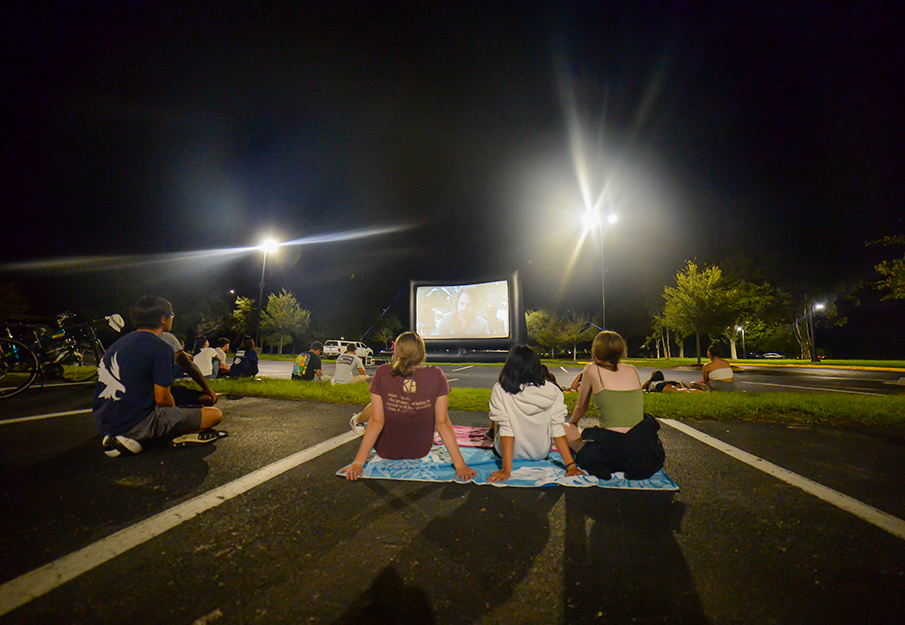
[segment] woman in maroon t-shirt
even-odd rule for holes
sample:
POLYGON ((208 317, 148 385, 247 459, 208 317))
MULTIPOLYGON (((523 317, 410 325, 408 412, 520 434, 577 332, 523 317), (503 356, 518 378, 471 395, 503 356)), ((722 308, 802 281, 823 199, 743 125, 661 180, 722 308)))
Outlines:
POLYGON ((418 334, 406 331, 396 339, 392 364, 381 365, 376 371, 370 387, 371 397, 370 414, 361 444, 353 463, 342 470, 348 480, 359 479, 370 452, 373 448, 382 459, 416 459, 425 457, 431 448, 435 431, 439 433, 449 452, 456 470, 456 480, 469 481, 477 473, 466 465, 456 442, 455 435, 448 416, 448 402, 449 386, 443 371, 434 366, 422 366, 425 356, 424 342, 418 334))

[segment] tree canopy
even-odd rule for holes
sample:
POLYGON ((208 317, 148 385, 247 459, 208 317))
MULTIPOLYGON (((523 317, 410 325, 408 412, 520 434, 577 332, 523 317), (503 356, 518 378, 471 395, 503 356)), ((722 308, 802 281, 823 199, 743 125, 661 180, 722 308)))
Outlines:
MULTIPOLYGON (((902 259, 885 260, 875 266, 876 271, 882 275, 883 279, 873 283, 874 289, 890 291, 882 299, 884 300, 895 299, 905 299, 905 254, 902 259)), ((883 245, 905 245, 905 235, 887 237, 877 242, 883 245)))
POLYGON ((292 342, 294 338, 299 337, 308 329, 310 322, 310 312, 302 308, 293 293, 284 289, 278 294, 271 294, 262 317, 261 327, 262 333, 268 343, 279 345, 279 353, 282 354, 284 342, 292 342))

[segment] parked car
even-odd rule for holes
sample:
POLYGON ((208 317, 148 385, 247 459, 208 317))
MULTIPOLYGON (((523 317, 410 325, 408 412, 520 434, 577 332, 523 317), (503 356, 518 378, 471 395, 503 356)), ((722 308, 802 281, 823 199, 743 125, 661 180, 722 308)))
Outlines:
POLYGON ((762 358, 771 359, 780 359, 785 358, 785 356, 777 353, 771 353, 765 353, 762 358))
POLYGON ((345 352, 348 344, 354 344, 356 348, 355 354, 361 359, 366 366, 370 364, 373 356, 373 350, 363 343, 357 341, 339 340, 329 340, 324 343, 323 353, 324 357, 335 358, 345 352))

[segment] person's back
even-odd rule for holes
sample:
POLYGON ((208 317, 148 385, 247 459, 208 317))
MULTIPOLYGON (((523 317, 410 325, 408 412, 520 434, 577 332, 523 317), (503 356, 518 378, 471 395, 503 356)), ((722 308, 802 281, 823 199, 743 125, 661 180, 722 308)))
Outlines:
POLYGON ((729 362, 721 357, 722 351, 721 347, 717 344, 713 344, 707 348, 710 361, 705 364, 702 370, 703 378, 703 382, 707 390, 718 391, 731 391, 735 389, 734 380, 734 373, 729 362))
POLYGON ((233 363, 230 367, 229 374, 230 377, 252 377, 258 374, 259 370, 258 363, 258 355, 255 349, 254 341, 251 339, 246 339, 243 343, 241 349, 237 350, 234 357, 233 363))
MULTIPOLYGON (((126 454, 140 454, 146 444, 169 440, 175 445, 214 442, 221 434, 209 429, 221 421, 223 413, 216 407, 179 408, 175 402, 171 389, 174 379, 174 350, 162 337, 171 331, 174 314, 169 301, 158 297, 142 297, 131 312, 132 319, 138 329, 112 344, 99 363, 93 410, 98 429, 103 436, 102 445, 105 455, 114 458, 126 454)), ((204 384, 204 378, 198 374, 192 378, 204 384)))
POLYGON ((308 351, 302 353, 296 358, 290 378, 297 380, 312 381, 316 378, 317 371, 321 370, 322 365, 319 354, 320 350, 312 348, 308 351))
POLYGON ((499 425, 499 431, 494 441, 496 452, 502 455, 501 436, 514 436, 513 460, 539 460, 547 457, 551 451, 552 440, 565 434, 562 426, 568 413, 563 397, 563 393, 556 384, 548 381, 541 386, 529 385, 523 387, 518 393, 512 394, 505 391, 499 382, 494 385, 489 404, 490 419, 499 425))
POLYGON ((174 379, 172 350, 164 341, 150 332, 134 331, 113 343, 107 350, 98 367, 98 378, 94 398, 94 416, 101 435, 115 435, 127 432, 153 412, 155 407, 154 385, 171 386, 174 379))
POLYGON ((601 427, 625 433, 643 420, 643 394, 638 373, 634 366, 620 363, 614 371, 591 362, 583 372, 590 384, 591 398, 598 412, 601 427))
MULTIPOLYGON (((215 349, 208 346, 200 349, 194 357, 193 360, 198 368, 205 377, 212 377, 214 372, 215 361, 219 362, 217 352, 215 349)), ((217 368, 219 368, 219 364, 216 364, 217 368)))
POLYGON ((347 384, 351 382, 355 374, 362 365, 360 359, 356 356, 354 352, 346 351, 336 359, 334 378, 337 384, 347 384))
POLYGON ((429 452, 433 442, 435 415, 435 405, 438 397, 449 394, 449 386, 445 375, 442 370, 435 366, 416 367, 409 376, 393 375, 393 365, 387 364, 378 367, 370 387, 370 393, 382 396, 384 410, 384 426, 374 446, 378 455, 387 459, 424 457, 429 452))

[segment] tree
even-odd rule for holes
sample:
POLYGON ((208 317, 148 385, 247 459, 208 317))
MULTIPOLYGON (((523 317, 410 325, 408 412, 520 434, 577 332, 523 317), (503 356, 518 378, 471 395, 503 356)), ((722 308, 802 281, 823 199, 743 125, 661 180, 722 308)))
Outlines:
POLYGON ((696 353, 698 364, 701 360, 701 336, 705 334, 714 338, 721 335, 730 336, 734 342, 734 327, 747 316, 756 315, 759 310, 770 302, 772 288, 768 284, 756 285, 742 280, 730 281, 726 279, 719 267, 714 265, 699 271, 695 262, 689 260, 685 269, 676 274, 676 287, 666 287, 664 293, 665 304, 662 317, 664 325, 677 333, 679 337, 694 335, 696 340, 696 353))
POLYGON ((550 350, 551 356, 555 358, 555 348, 563 342, 561 327, 561 319, 554 313, 542 309, 534 311, 526 311, 525 315, 526 319, 526 326, 529 338, 532 341, 541 348, 545 348, 550 350))
POLYGON ((589 341, 595 336, 597 331, 595 327, 591 325, 588 317, 574 314, 571 314, 561 322, 561 328, 560 337, 562 341, 572 346, 573 356, 573 360, 577 360, 577 347, 578 343, 589 341))
POLYGON ((727 326, 727 319, 723 311, 725 298, 725 285, 721 271, 717 266, 706 267, 701 272, 693 261, 688 261, 685 270, 676 274, 676 287, 666 287, 664 293, 665 304, 663 314, 663 318, 667 327, 685 336, 694 334, 696 341, 696 353, 699 364, 701 359, 701 335, 727 326))
POLYGON ((271 294, 263 314, 261 330, 266 339, 270 344, 279 343, 279 354, 283 353, 283 344, 287 341, 292 341, 294 337, 302 335, 307 329, 310 323, 310 312, 302 308, 293 293, 284 288, 279 295, 271 294))
POLYGON ((383 318, 373 333, 373 339, 384 343, 385 349, 389 349, 390 345, 400 333, 402 329, 402 324, 398 318, 390 316, 383 318))
MULTIPOLYGON (((883 300, 896 299, 905 299, 905 255, 902 259, 884 260, 875 267, 876 271, 885 278, 871 284, 876 290, 887 290, 890 292, 882 298, 883 300)), ((905 245, 905 235, 887 237, 874 243, 882 244, 886 246, 893 245, 905 245)))
POLYGON ((234 332, 239 338, 252 334, 257 320, 257 304, 256 300, 245 297, 237 297, 235 304, 235 308, 232 312, 231 317, 230 330, 234 332))

